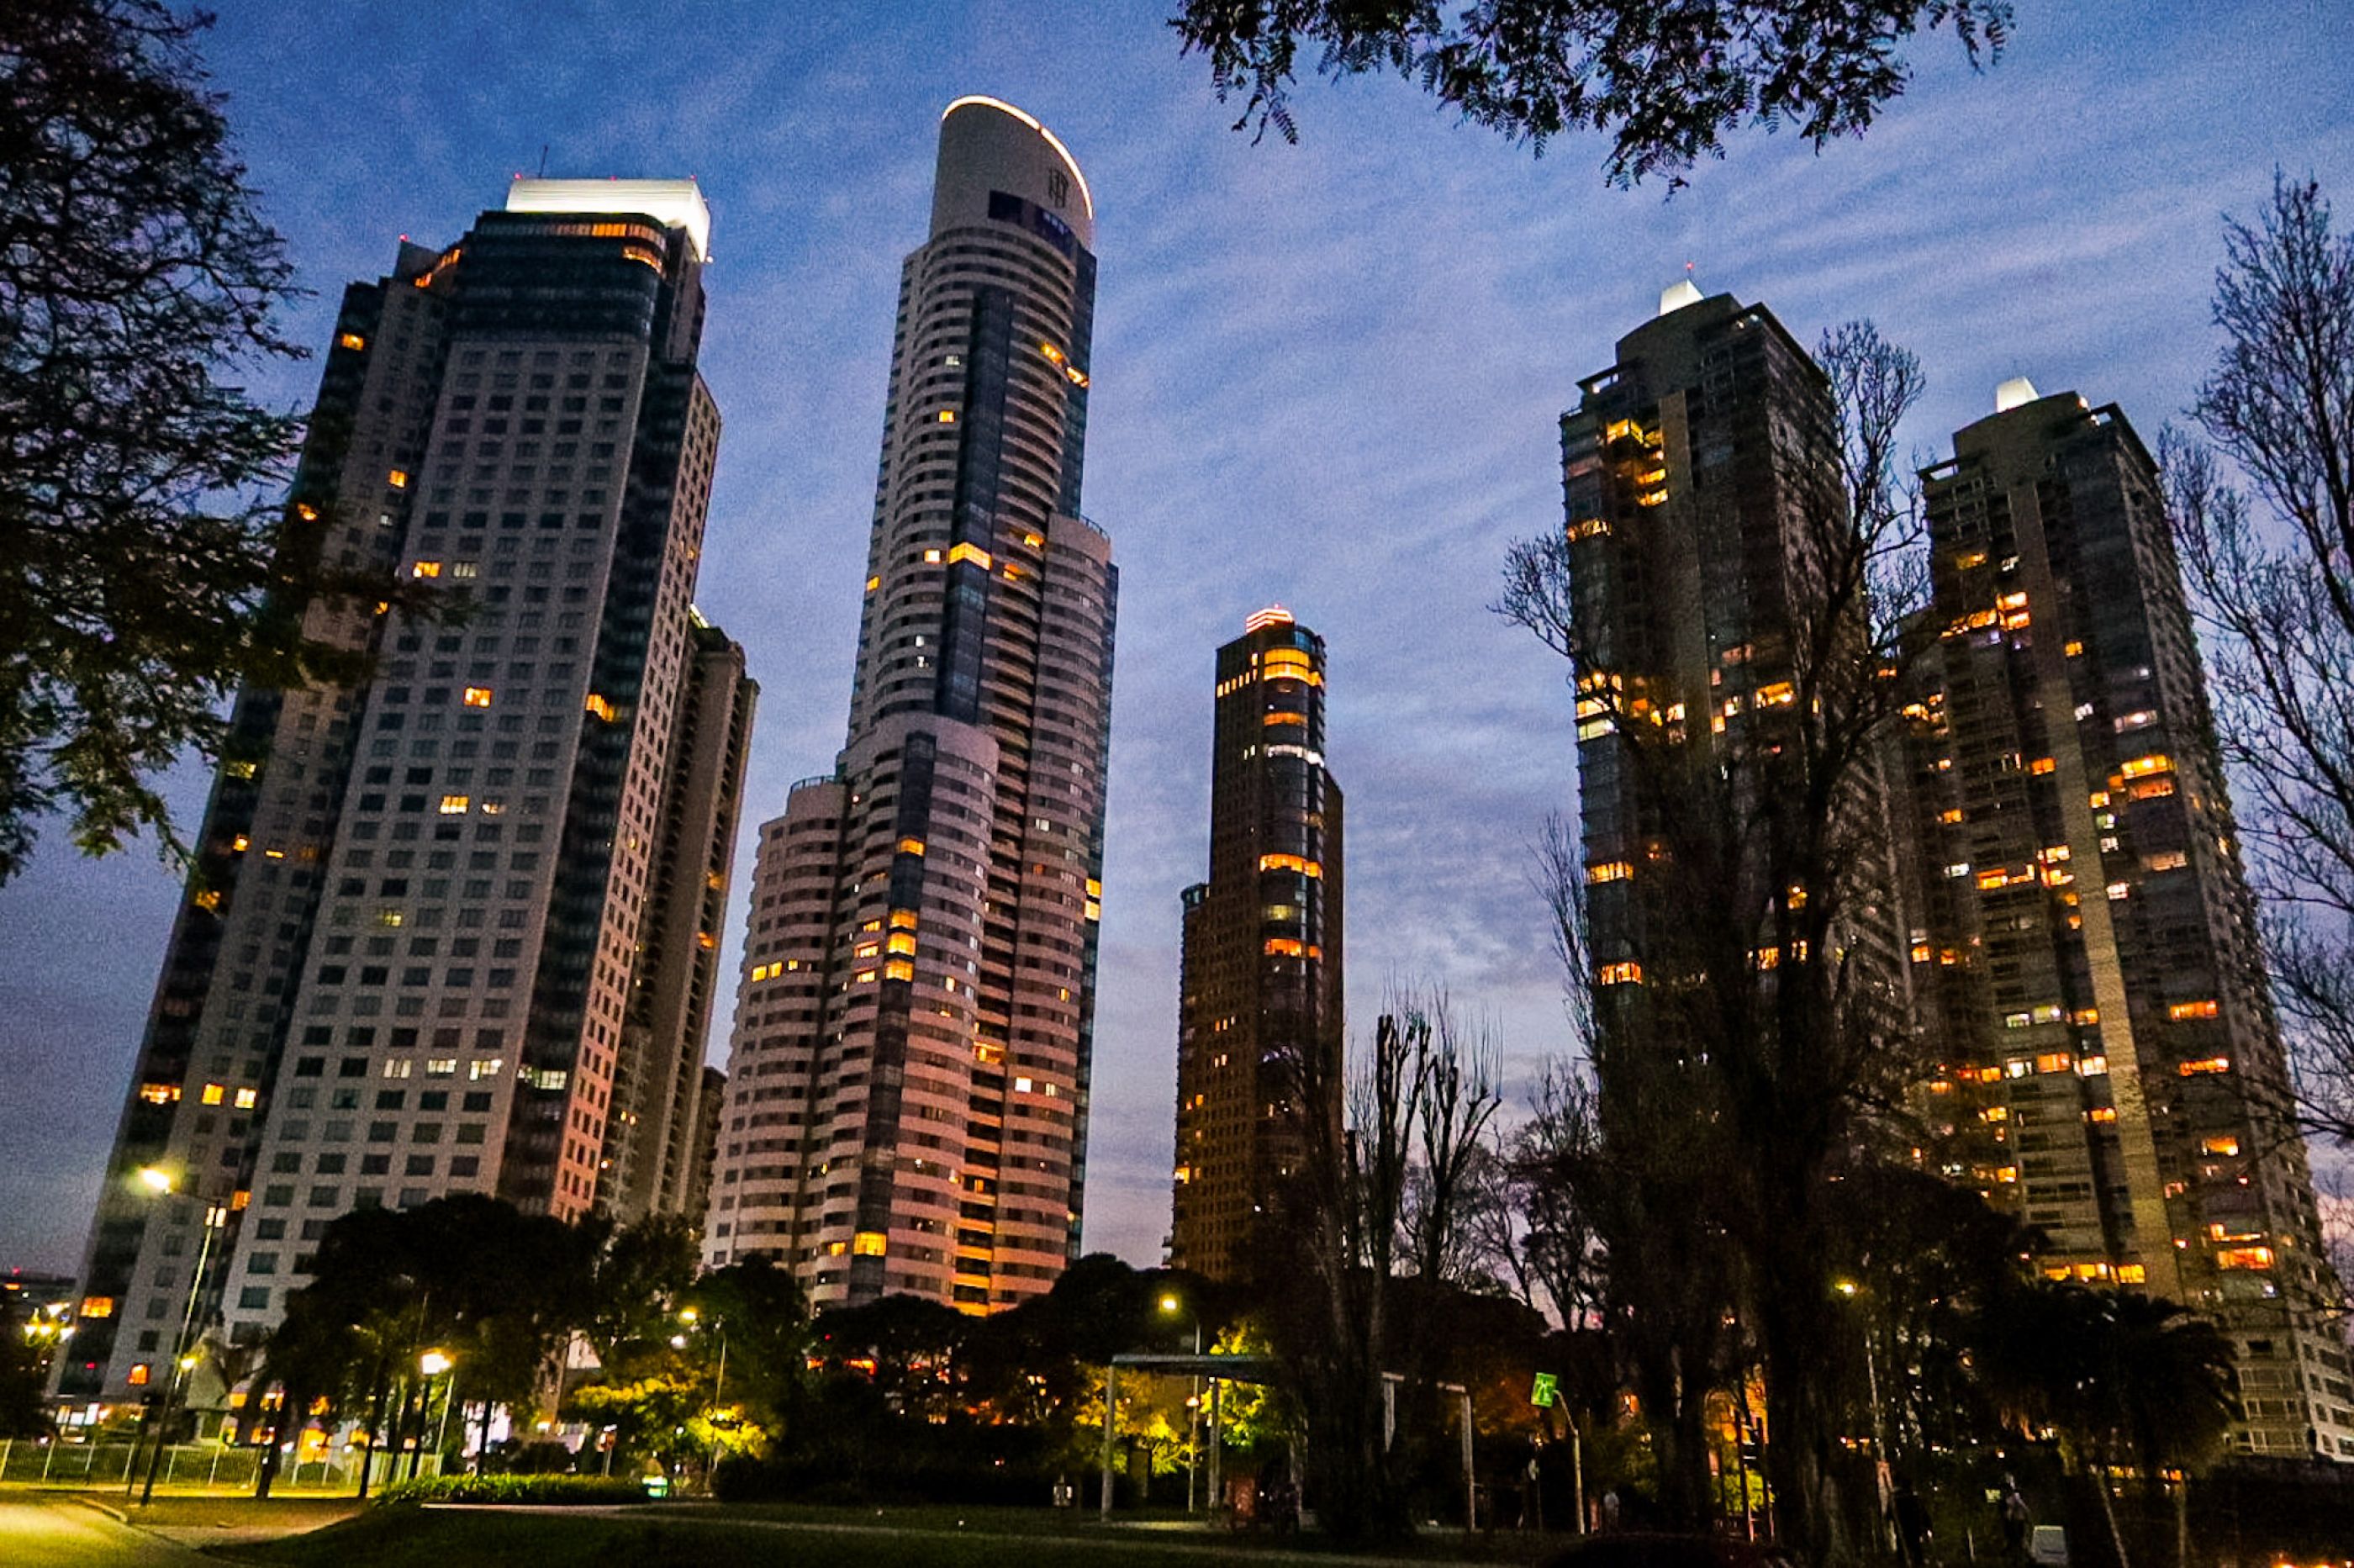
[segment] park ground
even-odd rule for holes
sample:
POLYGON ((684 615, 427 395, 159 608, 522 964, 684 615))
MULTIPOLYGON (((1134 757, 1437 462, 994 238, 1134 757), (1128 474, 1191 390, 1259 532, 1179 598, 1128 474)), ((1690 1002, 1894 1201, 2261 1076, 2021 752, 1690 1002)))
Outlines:
POLYGON ((606 1568, 728 1568, 822 1563, 829 1568, 1076 1568, 1105 1563, 1140 1568, 1229 1568, 1237 1563, 1330 1565, 1411 1562, 1526 1563, 1564 1542, 1508 1534, 1467 1542, 1455 1532, 1431 1532, 1400 1553, 1373 1559, 1320 1551, 1314 1536, 1289 1540, 1221 1533, 1180 1516, 1149 1515, 1104 1525, 1091 1516, 1038 1510, 771 1505, 651 1504, 615 1509, 451 1507, 363 1508, 347 1499, 294 1499, 259 1503, 244 1497, 160 1496, 147 1508, 126 1507, 120 1493, 0 1488, 0 1563, 60 1568, 449 1568, 578 1563, 606 1568))

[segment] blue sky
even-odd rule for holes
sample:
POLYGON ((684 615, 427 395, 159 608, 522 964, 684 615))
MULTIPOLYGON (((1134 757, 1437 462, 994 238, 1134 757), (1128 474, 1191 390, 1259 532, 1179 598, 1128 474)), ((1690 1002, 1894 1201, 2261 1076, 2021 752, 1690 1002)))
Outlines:
MULTIPOLYGON (((399 235, 451 240, 522 171, 699 178, 716 213, 705 369, 726 419, 699 602, 746 646, 763 694, 748 789, 758 817, 775 813, 791 779, 827 770, 843 736, 899 259, 923 238, 938 112, 966 91, 1007 97, 1054 126, 1089 175, 1101 265, 1085 509, 1111 534, 1122 570, 1087 1245, 1155 1262, 1166 1226, 1173 1100, 1177 891, 1205 871, 1211 652, 1255 607, 1280 599, 1331 643, 1330 763, 1349 793, 1350 1015, 1367 1027, 1387 985, 1430 977, 1493 1021, 1516 1081, 1563 1047, 1560 1006, 1527 850, 1548 810, 1575 808, 1566 698, 1551 656, 1485 613, 1509 540, 1560 523, 1554 418, 1689 261, 1703 289, 1765 302, 1804 340, 1861 314, 1922 356, 1932 383, 1911 433, 1925 457, 2013 374, 2121 405, 2147 436, 2186 404, 2214 348, 2206 310, 2222 211, 2253 214, 2275 166, 2317 174, 2354 217, 2354 86, 2344 74, 2345 13, 2325 0, 2216 4, 2020 0, 2009 55, 1975 76, 1948 37, 1919 45, 1914 89, 1868 137, 1817 154, 1788 135, 1748 140, 1679 194, 1605 187, 1600 141, 1569 137, 1534 159, 1389 80, 1301 87, 1299 147, 1239 135, 1151 5, 406 4, 233 0, 206 46, 254 179, 315 296, 286 323, 299 342, 323 343, 341 285, 388 267, 399 235)), ((0 908, 0 1267, 75 1265, 178 891, 146 850, 89 863, 54 833, 0 908)), ((275 404, 304 402, 315 366, 288 366, 257 384, 275 404)), ((178 773, 174 795, 193 824, 207 779, 178 773)))

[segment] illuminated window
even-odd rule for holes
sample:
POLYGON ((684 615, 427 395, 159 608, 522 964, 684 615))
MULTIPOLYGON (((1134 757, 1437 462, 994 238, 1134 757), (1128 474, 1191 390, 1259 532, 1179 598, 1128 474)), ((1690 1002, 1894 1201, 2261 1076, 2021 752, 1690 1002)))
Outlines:
POLYGON ((2215 1255, 2215 1265, 2220 1269, 2268 1270, 2274 1266, 2274 1255, 2271 1248, 2263 1246, 2244 1246, 2218 1249, 2215 1255))
POLYGON ((504 801, 494 798, 485 798, 479 805, 478 809, 484 816, 496 816, 504 813, 504 801))
POLYGON ((2031 775, 2049 775, 2056 770, 2056 761, 2052 758, 2047 757, 2034 759, 2029 769, 2031 775))
POLYGON ((749 980, 756 983, 770 979, 781 972, 781 965, 775 962, 753 966, 748 974, 749 980))
POLYGON ((913 982, 915 976, 914 964, 907 959, 890 959, 883 966, 885 980, 913 982))
POLYGON ((592 692, 587 695, 584 706, 586 711, 609 723, 615 719, 615 709, 609 700, 599 694, 592 692))
POLYGON ((475 708, 486 708, 492 705, 493 698, 493 689, 488 687, 469 686, 463 689, 461 703, 464 706, 475 708))
POLYGON ((2124 778, 2129 779, 2171 771, 2173 767, 2170 758, 2162 754, 2155 754, 2124 762, 2120 770, 2124 778))
POLYGON ((855 1255, 883 1257, 886 1251, 886 1237, 884 1232, 863 1231, 855 1234, 853 1245, 853 1251, 855 1255))
POLYGON ((2187 856, 2182 851, 2170 851, 2147 856, 2144 861, 2145 867, 2151 872, 2161 872, 2183 868, 2187 863, 2187 856))
POLYGON ((404 924, 405 916, 401 910, 395 908, 384 908, 379 910, 376 916, 376 923, 380 926, 387 927, 399 927, 404 924))
POLYGON ((201 1093, 201 1103, 209 1106, 223 1104, 226 1092, 224 1086, 217 1083, 209 1083, 205 1086, 201 1093))
POLYGON ((2090 1077, 2106 1075, 2108 1070, 2105 1054, 2081 1057, 2077 1064, 2077 1070, 2080 1075, 2090 1077))
POLYGON ((150 1363, 144 1362, 136 1362, 129 1370, 126 1380, 131 1386, 145 1386, 150 1381, 151 1373, 150 1363))
POLYGON ((985 571, 992 567, 993 561, 990 554, 970 542, 960 542, 950 548, 947 556, 948 563, 953 564, 962 561, 972 561, 985 571))
POLYGON ((181 1091, 178 1086, 165 1083, 150 1082, 143 1085, 140 1091, 140 1097, 144 1102, 160 1105, 175 1103, 181 1098, 181 1091))
POLYGON ((938 422, 944 424, 953 424, 956 420, 956 415, 953 410, 944 409, 938 413, 938 422))
POLYGON ((498 1076, 503 1070, 504 1063, 500 1057, 472 1061, 469 1065, 468 1076, 471 1080, 477 1081, 498 1076))
POLYGON ((1305 726, 1308 722, 1307 715, 1301 713, 1282 711, 1266 713, 1262 717, 1263 726, 1273 726, 1295 725, 1305 726))
POLYGON ((440 800, 439 812, 442 815, 463 815, 469 809, 471 802, 469 796, 462 794, 445 794, 440 800))
POLYGON ((879 588, 882 580, 878 574, 868 578, 865 585, 866 591, 871 592, 879 588))
POLYGON ((2179 1065, 2179 1073, 2185 1077, 2206 1075, 2217 1075, 2229 1072, 2232 1065, 2230 1058, 2222 1055, 2208 1058, 2183 1062, 2179 1065))
POLYGON ((1286 853, 1270 853, 1261 855, 1258 864, 1259 871, 1288 870, 1313 878, 1321 878, 1321 863, 1298 855, 1286 853))
POLYGON ((411 568, 412 578, 437 578, 441 575, 442 563, 437 560, 419 560, 413 563, 411 568))
POLYGON ((1298 939, 1283 938, 1272 938, 1265 939, 1264 953, 1268 956, 1301 957, 1305 951, 1305 945, 1298 939))
POLYGON ((2212 999, 2171 1004, 2168 1010, 2170 1020, 2180 1021, 2216 1018, 2219 1014, 2219 1003, 2212 999))
POLYGON ((885 939, 885 951, 895 954, 912 955, 917 951, 917 938, 911 931, 892 931, 885 939))
POLYGON ((479 577, 479 563, 472 561, 456 561, 451 563, 451 574, 454 578, 470 579, 479 577))
POLYGON ((1597 984, 1613 985, 1627 983, 1640 983, 1642 977, 1642 967, 1635 961, 1620 961, 1601 966, 1596 974, 1597 984))
POLYGON ((1598 517, 1590 517, 1574 522, 1568 528, 1568 537, 1572 540, 1580 540, 1608 536, 1611 530, 1607 520, 1598 517))
POLYGON ((116 1309, 114 1298, 104 1296, 89 1296, 81 1301, 79 1315, 84 1319, 100 1319, 111 1317, 116 1309))
POLYGON ((405 470, 394 469, 387 474, 387 482, 390 487, 396 489, 405 489, 408 482, 408 474, 405 470))
POLYGON ((2098 1107, 2086 1111, 2087 1121, 2096 1124, 2114 1124, 2117 1118, 2117 1112, 2114 1107, 2098 1107))
POLYGON ((2141 1284, 2147 1281, 2147 1266, 2138 1263, 2118 1265, 2115 1271, 2115 1277, 2121 1284, 2141 1284))
POLYGON ((924 855, 927 850, 926 842, 920 838, 909 837, 899 841, 896 847, 898 853, 917 855, 924 855))
POLYGON ((2040 1054, 2035 1060, 2036 1071, 2041 1074, 2065 1072, 2072 1067, 2073 1061, 2072 1054, 2063 1052, 2040 1054))
POLYGON ((2203 1153, 2221 1156, 2236 1156, 2240 1151, 2239 1140, 2235 1136, 2221 1135, 2204 1139, 2200 1146, 2203 1153))
POLYGON ((233 1102, 236 1108, 244 1109, 250 1109, 256 1105, 258 1097, 257 1090, 250 1087, 240 1087, 234 1092, 233 1102))
POLYGON ((1602 884, 1630 878, 1634 869, 1629 862, 1610 862, 1589 866, 1586 871, 1586 879, 1589 884, 1602 884))

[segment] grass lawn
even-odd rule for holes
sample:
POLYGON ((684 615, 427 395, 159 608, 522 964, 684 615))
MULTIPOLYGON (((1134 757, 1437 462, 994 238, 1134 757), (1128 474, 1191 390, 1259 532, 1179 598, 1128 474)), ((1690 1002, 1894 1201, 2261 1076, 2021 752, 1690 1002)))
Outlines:
MULTIPOLYGON (((1316 1558, 1315 1543, 1248 1538, 1203 1540, 1148 1530, 1109 1529, 1044 1510, 915 1509, 804 1508, 782 1505, 743 1509, 662 1508, 593 1516, 557 1511, 524 1513, 452 1509, 381 1509, 313 1533, 234 1549, 233 1561, 274 1568, 447 1568, 455 1563, 510 1566, 576 1562, 602 1568, 732 1568, 804 1563, 854 1568, 1096 1568, 1108 1563, 1142 1568, 1230 1568, 1238 1562, 1316 1558)), ((1534 1556, 1534 1544, 1513 1540, 1474 1543, 1469 1555, 1441 1557, 1444 1539, 1422 1542, 1407 1561, 1527 1562, 1534 1556)))

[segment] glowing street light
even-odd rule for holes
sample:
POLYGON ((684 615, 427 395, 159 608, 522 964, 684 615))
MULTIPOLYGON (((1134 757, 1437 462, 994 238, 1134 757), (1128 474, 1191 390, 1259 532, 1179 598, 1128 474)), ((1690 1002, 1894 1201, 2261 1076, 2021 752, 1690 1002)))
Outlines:
POLYGON ((450 1371, 454 1363, 449 1355, 438 1349, 430 1349, 422 1353, 419 1359, 420 1369, 427 1377, 438 1376, 450 1371))
POLYGON ((142 1167, 137 1172, 137 1179, 151 1191, 158 1195, 169 1194, 174 1189, 174 1181, 171 1173, 158 1166, 142 1167))

